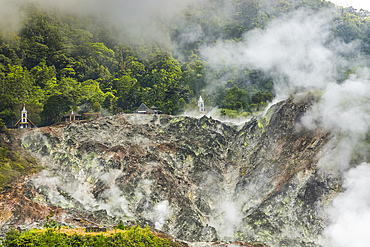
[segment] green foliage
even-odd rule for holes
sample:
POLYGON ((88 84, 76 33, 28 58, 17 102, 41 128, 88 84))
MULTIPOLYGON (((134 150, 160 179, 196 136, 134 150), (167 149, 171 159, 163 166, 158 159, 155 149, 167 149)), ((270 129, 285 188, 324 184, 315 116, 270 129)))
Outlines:
MULTIPOLYGON (((157 44, 144 44, 140 41, 135 46, 119 42, 120 37, 113 27, 98 21, 95 16, 79 15, 51 14, 31 6, 24 9, 27 20, 19 34, 6 39, 0 37, 0 115, 6 126, 11 127, 19 120, 20 111, 25 103, 31 121, 38 125, 49 124, 60 121, 62 115, 72 108, 80 113, 99 109, 99 105, 112 113, 134 110, 143 102, 149 106, 154 105, 166 114, 175 114, 182 111, 185 105, 207 92, 207 107, 218 106, 229 110, 252 111, 262 106, 273 97, 273 79, 265 72, 248 68, 230 67, 210 68, 200 55, 200 47, 221 41, 232 44, 243 40, 246 32, 255 29, 264 29, 270 21, 286 13, 301 8, 311 9, 313 12, 335 7, 331 2, 318 0, 280 0, 271 2, 251 0, 236 0, 229 3, 229 12, 225 11, 224 1, 212 0, 189 7, 182 22, 167 27, 175 49, 171 50, 165 49, 157 44), (190 30, 197 30, 199 37, 186 38, 190 30), (221 86, 216 90, 210 90, 215 84, 221 86)), ((332 24, 333 36, 347 42, 359 40, 363 54, 370 55, 370 25, 369 12, 364 10, 357 11, 350 7, 334 9, 334 18, 332 24)), ((346 78, 346 70, 341 78, 346 78)))
POLYGON ((46 221, 44 225, 44 228, 49 229, 56 229, 60 230, 61 226, 54 220, 52 218, 54 215, 55 214, 51 211, 50 211, 48 216, 46 217, 46 221))
POLYGON ((251 102, 255 104, 257 104, 270 101, 274 98, 273 97, 272 93, 267 90, 264 93, 260 92, 260 91, 252 95, 251 102))
POLYGON ((149 105, 155 105, 165 113, 175 113, 180 109, 179 102, 187 101, 191 92, 183 79, 181 65, 171 54, 155 45, 134 47, 116 42, 117 38, 102 35, 113 35, 115 32, 106 32, 107 28, 98 26, 93 29, 87 29, 85 23, 94 24, 94 20, 86 16, 79 18, 72 16, 52 15, 32 7, 27 10, 28 22, 23 28, 19 37, 15 37, 19 42, 10 42, 14 47, 9 44, 1 44, 0 49, 0 116, 9 127, 18 121, 19 113, 25 102, 31 120, 39 124, 50 124, 60 121, 62 116, 71 109, 85 111, 93 110, 98 111, 103 107, 112 112, 119 112, 123 110, 133 110, 143 102, 149 105), (20 62, 26 67, 20 67, 20 62))
POLYGON ((0 132, 4 132, 4 129, 5 125, 4 121, 0 118, 0 132))
POLYGON ((248 115, 248 113, 247 112, 243 112, 235 110, 225 109, 221 109, 220 114, 221 112, 221 116, 226 116, 230 118, 235 119, 239 117, 247 117, 248 115))
POLYGON ((195 94, 197 94, 203 88, 206 83, 205 80, 204 71, 206 66, 205 62, 200 60, 199 56, 195 54, 194 54, 189 57, 191 60, 187 62, 183 65, 183 71, 184 69, 183 75, 184 79, 189 87, 190 90, 195 94))
POLYGON ((21 103, 23 99, 29 99, 32 89, 33 82, 33 78, 30 76, 29 72, 22 67, 18 65, 12 65, 8 64, 8 66, 1 69, 0 74, 2 85, 0 99, 1 101, 4 97, 11 96, 11 103, 5 104, 8 105, 17 104, 21 103))
POLYGON ((122 221, 123 220, 120 220, 118 225, 117 225, 113 228, 115 229, 126 230, 131 228, 129 226, 125 226, 122 221))
POLYGON ((101 110, 101 106, 99 102, 94 102, 93 107, 93 111, 95 112, 99 112, 101 110))
POLYGON ((67 97, 63 95, 53 95, 49 97, 45 103, 44 108, 42 113, 43 121, 44 123, 49 124, 61 121, 62 115, 69 111, 70 107, 70 102, 69 102, 67 97))
POLYGON ((225 95, 225 96, 222 102, 222 107, 227 109, 236 110, 240 110, 244 109, 247 110, 249 106, 248 103, 248 93, 246 90, 240 89, 235 85, 230 89, 227 89, 225 95))
POLYGON ((115 83, 117 91, 118 100, 117 105, 123 109, 133 109, 133 107, 139 105, 142 100, 142 90, 143 90, 140 84, 137 80, 129 75, 125 74, 120 79, 116 79, 115 83))
POLYGON ((4 247, 23 246, 72 246, 76 247, 81 246, 120 246, 135 247, 139 246, 143 247, 147 246, 154 247, 180 247, 181 245, 169 239, 169 237, 165 236, 158 237, 152 233, 148 227, 143 229, 138 226, 135 226, 116 233, 109 236, 99 235, 68 235, 64 233, 59 233, 60 228, 49 228, 45 231, 41 232, 32 230, 24 233, 19 233, 19 231, 12 229, 6 233, 6 238, 4 242, 4 247))
POLYGON ((42 61, 42 62, 31 69, 30 72, 33 77, 35 81, 35 86, 40 86, 38 87, 43 88, 47 85, 51 83, 54 84, 56 81, 56 73, 55 66, 47 66, 45 61, 42 61))
MULTIPOLYGON (((11 121, 16 117, 16 116, 15 112, 11 109, 6 109, 0 112, 0 116, 3 120, 7 127, 8 126, 13 127, 13 124, 16 124, 11 121)), ((4 97, 5 99, 9 97, 4 97)), ((1 106, 1 101, 0 104, 1 106)))

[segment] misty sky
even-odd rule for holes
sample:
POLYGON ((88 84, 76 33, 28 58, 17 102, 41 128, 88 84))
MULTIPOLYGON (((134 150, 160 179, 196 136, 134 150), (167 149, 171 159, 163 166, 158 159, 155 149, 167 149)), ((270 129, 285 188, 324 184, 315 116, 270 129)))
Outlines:
POLYGON ((360 10, 361 8, 366 10, 370 11, 370 1, 368 0, 329 0, 333 3, 340 6, 347 7, 351 6, 355 8, 356 9, 360 10))

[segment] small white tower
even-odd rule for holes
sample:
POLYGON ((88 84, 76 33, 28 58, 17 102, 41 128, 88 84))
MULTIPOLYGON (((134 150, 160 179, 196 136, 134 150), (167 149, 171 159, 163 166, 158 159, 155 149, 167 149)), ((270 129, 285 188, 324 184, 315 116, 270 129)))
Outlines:
POLYGON ((21 117, 15 125, 15 127, 16 127, 20 129, 26 128, 30 128, 35 125, 28 119, 27 112, 26 108, 25 110, 25 105, 23 105, 23 110, 21 112, 21 117))
POLYGON ((198 102, 199 112, 205 112, 204 101, 203 102, 201 95, 198 102))
POLYGON ((27 128, 29 127, 27 115, 27 110, 25 109, 25 105, 23 105, 23 110, 21 112, 21 119, 20 123, 19 128, 27 128))

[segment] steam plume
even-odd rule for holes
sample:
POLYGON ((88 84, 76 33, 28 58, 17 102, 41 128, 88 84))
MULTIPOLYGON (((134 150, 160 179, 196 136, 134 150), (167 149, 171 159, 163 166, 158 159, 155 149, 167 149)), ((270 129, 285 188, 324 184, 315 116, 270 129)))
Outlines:
POLYGON ((95 19, 107 22, 114 26, 121 33, 121 38, 128 42, 136 42, 140 41, 149 42, 156 42, 160 44, 170 46, 170 41, 168 31, 164 25, 168 25, 184 11, 188 7, 194 4, 202 2, 204 0, 191 0, 187 1, 175 0, 142 0, 132 1, 126 0, 122 1, 116 0, 109 0, 105 1, 99 0, 67 0, 63 1, 37 0, 24 0, 14 1, 0 0, 0 24, 2 28, 7 27, 8 31, 18 32, 22 27, 25 15, 24 9, 30 5, 34 5, 43 10, 50 12, 64 13, 80 15, 93 15, 95 19))
POLYGON ((207 60, 209 65, 215 68, 219 68, 233 66, 238 66, 242 68, 259 69, 264 71, 272 75, 274 79, 274 86, 279 98, 286 98, 290 93, 295 92, 297 88, 308 87, 324 88, 327 83, 338 79, 337 69, 346 67, 351 62, 343 58, 342 53, 347 56, 353 52, 357 45, 356 43, 350 44, 345 44, 333 38, 329 25, 333 15, 329 10, 318 13, 303 10, 299 10, 271 22, 265 30, 258 29, 248 32, 243 35, 244 41, 240 42, 227 42, 219 41, 216 45, 212 46, 203 47, 201 54, 204 59, 207 60))
POLYGON ((335 199, 330 211, 329 211, 332 221, 330 226, 325 230, 325 234, 331 245, 337 247, 352 246, 356 247, 367 246, 370 240, 370 236, 368 232, 370 228, 370 194, 368 189, 370 186, 370 164, 364 163, 346 173, 344 186, 345 192, 341 194, 335 199))
POLYGON ((220 41, 215 45, 202 47, 202 57, 207 60, 209 65, 217 69, 230 66, 238 66, 245 68, 262 70, 273 76, 274 84, 278 99, 283 99, 300 90, 313 89, 319 89, 322 93, 321 101, 303 118, 302 124, 307 128, 314 129, 319 127, 331 130, 332 138, 325 150, 325 154, 318 163, 322 172, 329 173, 334 172, 338 177, 345 176, 344 191, 325 212, 329 217, 328 228, 324 235, 328 237, 329 244, 333 246, 364 246, 368 241, 368 236, 360 231, 356 233, 351 231, 351 226, 357 225, 369 230, 368 215, 370 211, 368 196, 359 196, 367 189, 369 164, 365 163, 356 168, 357 164, 352 162, 354 152, 359 143, 363 141, 370 128, 370 84, 369 69, 361 69, 341 84, 336 83, 342 77, 338 72, 358 66, 366 66, 366 59, 360 55, 358 42, 347 44, 335 38, 329 26, 334 14, 330 11, 315 13, 300 10, 273 21, 265 30, 254 30, 244 34, 244 42, 226 42, 220 41), (343 237, 347 239, 339 244, 343 237))

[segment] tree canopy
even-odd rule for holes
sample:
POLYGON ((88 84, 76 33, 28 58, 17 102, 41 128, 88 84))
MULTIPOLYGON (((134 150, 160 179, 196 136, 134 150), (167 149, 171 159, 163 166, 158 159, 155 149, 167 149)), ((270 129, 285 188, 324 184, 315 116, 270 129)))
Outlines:
MULTIPOLYGON (((8 127, 13 126, 19 118, 22 105, 26 104, 30 117, 36 125, 46 125, 60 121, 62 116, 72 109, 80 113, 98 111, 103 109, 110 114, 124 111, 129 112, 135 109, 142 103, 157 106, 163 113, 176 114, 182 111, 201 95, 209 105, 227 109, 248 112, 258 109, 255 105, 262 105, 274 97, 273 78, 261 70, 234 67, 212 68, 201 58, 200 49, 202 45, 213 44, 220 41, 237 41, 242 39, 245 32, 255 29, 264 29, 268 23, 283 14, 304 7, 315 11, 335 7, 331 2, 319 0, 278 0, 266 7, 266 1, 258 0, 232 0, 232 12, 223 11, 225 2, 220 0, 210 0, 201 4, 187 8, 182 22, 174 22, 166 27, 173 45, 169 48, 154 42, 149 44, 139 41, 135 44, 123 42, 118 31, 105 22, 98 22, 93 15, 69 15, 41 10, 32 5, 25 7, 26 21, 19 33, 9 36, 0 30, 0 117, 8 127), (198 30, 200 37, 183 40, 190 30, 198 30), (212 82, 219 82, 216 87, 212 82)), ((347 43, 358 40, 363 54, 370 54, 370 25, 369 12, 364 10, 359 11, 351 8, 336 8, 332 28, 333 35, 347 43)))

